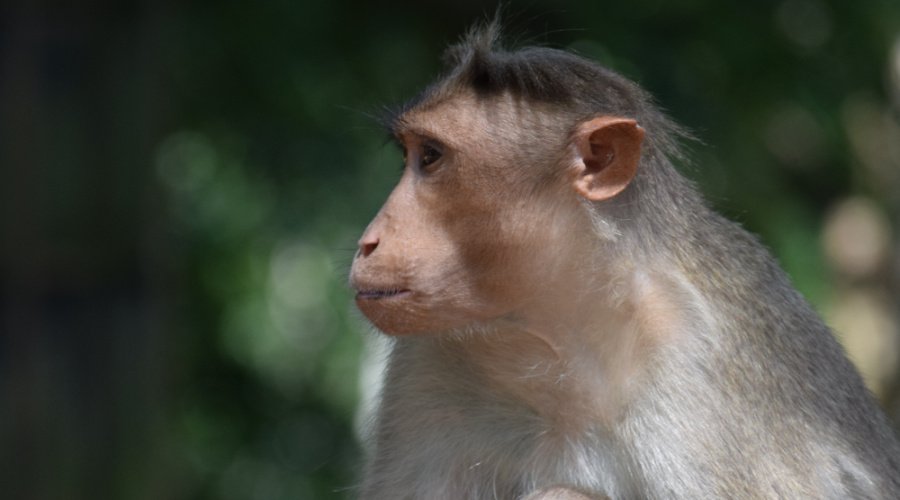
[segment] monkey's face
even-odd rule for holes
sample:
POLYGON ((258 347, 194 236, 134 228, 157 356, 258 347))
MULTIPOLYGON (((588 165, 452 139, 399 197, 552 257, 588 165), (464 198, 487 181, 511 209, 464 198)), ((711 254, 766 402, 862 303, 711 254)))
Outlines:
POLYGON ((351 272, 351 285, 359 292, 355 300, 363 313, 383 332, 398 335, 442 330, 509 315, 523 314, 531 304, 549 301, 560 282, 565 280, 568 254, 573 252, 573 213, 583 213, 569 182, 561 175, 552 175, 563 147, 546 142, 544 154, 516 128, 522 115, 507 104, 476 103, 472 100, 458 99, 425 111, 412 111, 401 118, 395 133, 404 151, 406 167, 400 182, 362 236, 351 272))

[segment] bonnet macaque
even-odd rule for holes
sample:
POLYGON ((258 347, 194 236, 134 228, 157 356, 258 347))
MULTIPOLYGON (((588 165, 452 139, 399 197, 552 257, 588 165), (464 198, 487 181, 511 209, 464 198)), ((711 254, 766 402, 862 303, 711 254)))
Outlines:
POLYGON ((693 186, 671 166, 682 131, 651 104, 649 96, 635 84, 600 65, 567 52, 543 48, 503 51, 493 25, 475 30, 447 52, 448 73, 385 122, 405 154, 403 178, 361 238, 350 276, 359 308, 377 328, 394 338, 361 493, 362 499, 601 499, 900 498, 900 449, 890 427, 831 333, 755 237, 710 210, 693 186))

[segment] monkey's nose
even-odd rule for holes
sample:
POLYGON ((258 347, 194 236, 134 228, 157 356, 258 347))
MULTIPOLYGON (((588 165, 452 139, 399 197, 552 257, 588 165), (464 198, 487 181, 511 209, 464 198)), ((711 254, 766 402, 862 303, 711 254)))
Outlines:
POLYGON ((367 257, 373 253, 377 247, 379 243, 378 238, 365 238, 365 237, 358 242, 359 248, 358 257, 367 257))

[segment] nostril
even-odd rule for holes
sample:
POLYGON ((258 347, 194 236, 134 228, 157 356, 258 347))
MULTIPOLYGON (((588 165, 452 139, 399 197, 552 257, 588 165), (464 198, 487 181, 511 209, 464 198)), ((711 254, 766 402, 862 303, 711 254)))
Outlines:
POLYGON ((359 246, 360 247, 359 254, 360 257, 366 257, 373 253, 379 244, 379 240, 376 239, 371 241, 360 241, 359 246))

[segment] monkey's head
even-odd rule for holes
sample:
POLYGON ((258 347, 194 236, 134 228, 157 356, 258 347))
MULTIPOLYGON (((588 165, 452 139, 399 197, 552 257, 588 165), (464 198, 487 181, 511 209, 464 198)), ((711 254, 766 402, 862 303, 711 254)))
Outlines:
POLYGON ((561 51, 534 49, 512 53, 496 51, 492 34, 481 32, 451 50, 453 71, 425 94, 386 121, 404 154, 405 168, 401 180, 361 238, 351 273, 351 284, 358 293, 356 301, 363 313, 383 332, 399 335, 443 330, 504 317, 529 318, 533 312, 570 301, 574 283, 591 283, 583 277, 594 272, 598 235, 592 228, 592 206, 612 199, 628 188, 638 169, 644 132, 633 117, 620 111, 616 95, 598 96, 585 88, 581 97, 570 90, 588 86, 594 77, 624 85, 626 81, 595 64, 561 51), (556 85, 557 78, 584 79, 583 85, 556 85), (571 71, 561 78, 557 71, 571 71))

